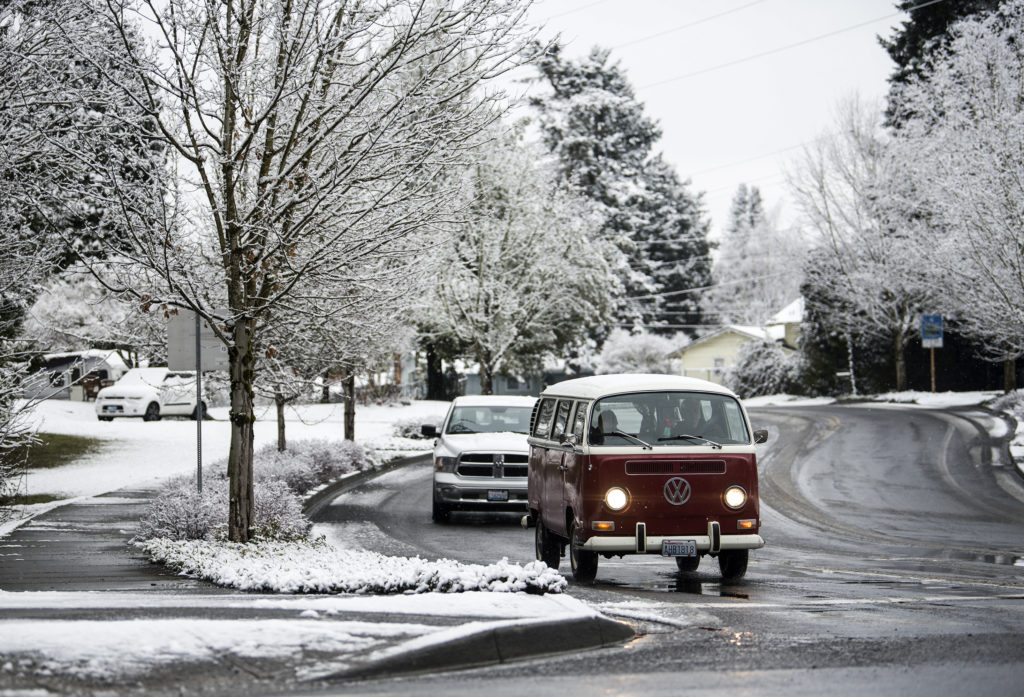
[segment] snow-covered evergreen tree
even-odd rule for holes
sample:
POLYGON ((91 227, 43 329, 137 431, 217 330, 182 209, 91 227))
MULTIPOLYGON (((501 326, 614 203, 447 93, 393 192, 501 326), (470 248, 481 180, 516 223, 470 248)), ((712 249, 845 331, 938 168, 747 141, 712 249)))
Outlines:
POLYGON ((594 47, 588 56, 576 62, 565 57, 557 44, 538 57, 537 64, 544 83, 550 88, 550 94, 530 100, 537 110, 543 139, 549 150, 557 156, 560 178, 582 195, 595 202, 603 219, 601 235, 615 244, 622 254, 617 270, 626 292, 616 314, 620 321, 667 324, 677 322, 679 316, 666 313, 696 311, 694 299, 678 291, 705 286, 710 278, 706 237, 707 225, 700 199, 690 194, 669 166, 659 157, 651 157, 662 131, 646 114, 622 68, 609 61, 610 51, 594 47), (669 305, 662 307, 665 292, 673 292, 669 305))
POLYGON ((801 279, 799 270, 804 252, 804 244, 796 230, 782 228, 765 211, 759 188, 740 184, 733 199, 728 223, 713 266, 714 285, 703 297, 701 304, 708 322, 760 326, 798 296, 801 279))

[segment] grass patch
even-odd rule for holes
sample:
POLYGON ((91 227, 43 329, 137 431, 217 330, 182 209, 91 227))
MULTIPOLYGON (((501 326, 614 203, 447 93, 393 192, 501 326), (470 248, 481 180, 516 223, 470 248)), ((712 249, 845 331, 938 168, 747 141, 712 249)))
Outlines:
POLYGON ((28 469, 45 469, 63 466, 85 456, 93 454, 99 451, 105 441, 99 439, 68 435, 40 433, 36 435, 40 441, 28 448, 25 464, 28 469))
POLYGON ((12 506, 29 505, 53 502, 63 499, 65 497, 48 494, 34 494, 28 495, 16 494, 12 497, 0 500, 0 504, 7 506, 12 506))

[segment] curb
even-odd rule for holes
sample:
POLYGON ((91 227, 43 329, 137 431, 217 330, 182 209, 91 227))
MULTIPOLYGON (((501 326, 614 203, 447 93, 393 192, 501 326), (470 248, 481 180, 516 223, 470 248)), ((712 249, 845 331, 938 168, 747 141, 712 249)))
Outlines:
POLYGON ((419 462, 428 462, 433 455, 428 451, 421 454, 397 458, 376 469, 359 472, 330 483, 307 498, 303 505, 303 513, 311 520, 336 497, 390 471, 419 462))
POLYGON ((377 677, 469 669, 570 652, 593 649, 625 642, 637 635, 630 625, 599 615, 563 620, 537 620, 486 628, 471 633, 461 634, 453 639, 390 654, 378 660, 330 675, 327 680, 365 680, 377 677))

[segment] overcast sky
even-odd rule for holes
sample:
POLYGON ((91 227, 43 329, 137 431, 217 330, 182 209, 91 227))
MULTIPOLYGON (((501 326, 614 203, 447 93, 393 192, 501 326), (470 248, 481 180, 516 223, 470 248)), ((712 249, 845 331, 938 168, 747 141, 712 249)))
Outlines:
POLYGON ((800 154, 800 145, 815 138, 833 125, 836 102, 857 92, 864 100, 883 99, 893 65, 876 37, 886 36, 907 17, 895 9, 893 0, 536 0, 530 19, 546 25, 545 37, 560 33, 571 58, 583 57, 595 43, 612 49, 612 56, 625 70, 648 114, 658 120, 664 132, 659 147, 683 179, 691 179, 693 190, 702 192, 716 232, 726 223, 730 202, 740 182, 759 186, 768 209, 783 203, 782 218, 790 221, 797 213, 787 198, 783 169, 800 154))

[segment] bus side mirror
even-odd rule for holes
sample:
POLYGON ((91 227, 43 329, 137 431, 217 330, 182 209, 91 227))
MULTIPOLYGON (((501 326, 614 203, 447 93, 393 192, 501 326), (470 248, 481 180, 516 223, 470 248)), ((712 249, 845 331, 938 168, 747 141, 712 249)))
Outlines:
POLYGON ((760 444, 765 443, 768 439, 768 431, 765 429, 754 430, 754 440, 755 444, 760 444))

